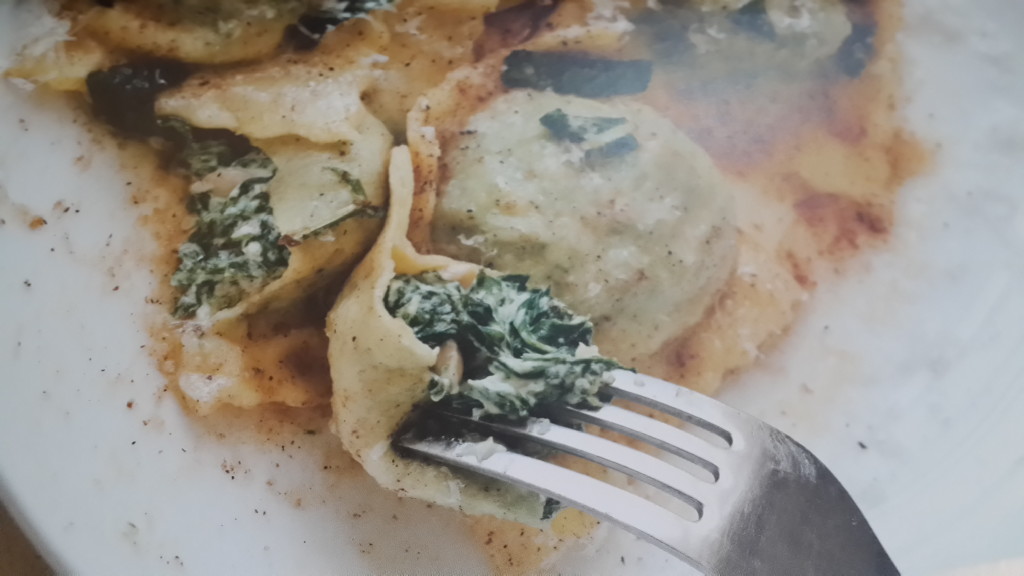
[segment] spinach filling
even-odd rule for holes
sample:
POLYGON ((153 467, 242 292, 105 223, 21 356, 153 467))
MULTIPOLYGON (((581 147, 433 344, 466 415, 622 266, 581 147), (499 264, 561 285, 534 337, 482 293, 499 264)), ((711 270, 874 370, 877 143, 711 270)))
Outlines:
POLYGON ((638 149, 639 143, 630 132, 631 128, 629 121, 625 118, 576 116, 567 114, 560 108, 541 116, 540 122, 556 140, 578 145, 584 150, 584 160, 591 164, 604 160, 626 155, 638 149))
MULTIPOLYGON (((235 305, 248 295, 257 291, 284 273, 290 256, 288 248, 281 243, 281 235, 273 219, 267 185, 275 173, 274 164, 260 151, 254 149, 251 153, 232 162, 228 167, 241 170, 250 175, 224 198, 205 192, 191 195, 188 208, 196 217, 196 225, 187 242, 179 248, 180 264, 170 283, 181 292, 173 311, 175 318, 189 318, 201 312, 204 316, 235 305)), ((181 160, 184 164, 200 166, 199 175, 210 168, 208 162, 194 158, 181 160)), ((204 158, 209 152, 200 150, 194 153, 204 158)))
POLYGON ((184 82, 190 72, 185 66, 175 62, 136 62, 117 66, 88 74, 87 84, 94 111, 100 119, 130 136, 155 139, 160 145, 171 168, 198 182, 220 170, 235 171, 242 179, 226 196, 203 191, 189 197, 188 210, 197 217, 194 230, 178 250, 180 262, 170 282, 180 293, 172 314, 179 319, 211 314, 234 305, 282 275, 288 264, 290 252, 281 242, 281 234, 274 222, 267 185, 277 171, 271 160, 244 137, 227 130, 194 128, 178 117, 156 117, 154 103, 159 94, 184 82))
POLYGON ((229 167, 242 158, 258 152, 247 138, 224 129, 202 129, 193 127, 180 118, 171 116, 157 118, 155 122, 157 127, 156 134, 170 146, 170 167, 198 181, 224 167, 229 167))
POLYGON ((486 416, 516 422, 542 412, 545 407, 562 404, 594 409, 603 405, 598 392, 610 379, 610 371, 622 367, 613 360, 601 357, 592 352, 593 326, 587 318, 574 313, 545 290, 528 288, 526 275, 493 276, 481 272, 470 289, 443 279, 434 272, 414 276, 400 275, 391 280, 384 304, 391 315, 407 323, 420 341, 436 348, 453 341, 457 346, 464 368, 458 381, 435 373, 428 391, 430 401, 444 405, 448 409, 478 418, 486 416))

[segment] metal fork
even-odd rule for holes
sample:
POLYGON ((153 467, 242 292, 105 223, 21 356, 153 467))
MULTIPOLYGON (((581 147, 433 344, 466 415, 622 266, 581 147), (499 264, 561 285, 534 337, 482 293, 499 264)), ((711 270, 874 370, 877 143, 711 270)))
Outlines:
MULTIPOLYGON (((460 447, 470 440, 401 436, 395 443, 409 452, 460 469, 468 470, 524 487, 611 522, 673 554, 705 574, 715 576, 899 576, 898 571, 847 491, 824 465, 805 448, 780 431, 752 417, 701 394, 655 378, 618 369, 605 393, 663 412, 711 435, 693 433, 612 404, 593 411, 562 407, 551 414, 551 425, 512 425, 471 421, 496 438, 523 440, 589 460, 618 471, 675 498, 697 513, 689 519, 640 495, 552 463, 512 451, 497 452, 485 457, 460 447), (591 424, 639 440, 693 464, 705 472, 698 474, 630 446, 575 429, 574 424, 591 424)), ((447 413, 438 415, 446 419, 466 418, 447 413)))

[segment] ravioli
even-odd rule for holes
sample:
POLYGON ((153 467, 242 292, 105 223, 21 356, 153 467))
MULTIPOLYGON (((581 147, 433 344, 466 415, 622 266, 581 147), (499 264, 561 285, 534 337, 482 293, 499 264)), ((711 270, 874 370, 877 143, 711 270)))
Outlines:
POLYGON ((406 238, 413 187, 411 161, 406 147, 393 150, 390 164, 391 206, 385 227, 376 244, 351 276, 326 320, 333 387, 331 426, 349 452, 379 484, 402 495, 418 498, 473 514, 483 514, 540 526, 545 500, 537 494, 492 481, 457 473, 447 468, 399 456, 392 446, 392 437, 426 395, 439 352, 418 340, 407 323, 390 315, 384 304, 385 294, 395 274, 416 274, 432 270, 451 280, 470 282, 479 271, 476 266, 442 257, 417 254, 406 238))
POLYGON ((254 60, 272 55, 281 43, 286 29, 306 8, 301 1, 259 0, 250 2, 228 1, 203 3, 159 2, 117 2, 109 7, 95 6, 84 10, 76 23, 76 32, 118 51, 143 54, 153 57, 205 64, 222 64, 254 60))
MULTIPOLYGON (((239 91, 229 80, 211 84, 202 82, 186 85, 157 102, 157 112, 178 117, 206 129, 225 128, 247 137, 277 168, 266 187, 273 221, 290 255, 282 275, 244 297, 239 303, 199 319, 207 326, 200 335, 186 334, 182 341, 184 349, 178 370, 183 392, 203 412, 222 402, 246 407, 270 401, 302 406, 323 402, 321 388, 290 382, 268 387, 242 369, 248 363, 242 356, 261 348, 266 363, 283 362, 285 355, 294 355, 299 344, 318 350, 316 329, 298 324, 278 334, 253 327, 281 323, 295 325, 294 317, 307 299, 343 279, 369 249, 381 229, 386 202, 386 163, 393 138, 383 124, 361 107, 350 107, 343 92, 313 93, 294 92, 287 81, 263 85, 259 99, 247 100, 261 84, 246 82, 239 91), (278 110, 330 113, 343 109, 349 113, 335 124, 306 121, 301 113, 281 115, 278 110)), ((303 71, 298 68, 290 79, 294 81, 303 71)))
POLYGON ((507 272, 527 273, 553 284, 553 294, 595 319, 595 343, 607 354, 642 371, 711 393, 729 372, 747 365, 788 326, 806 292, 792 277, 776 249, 779 237, 768 232, 789 218, 789 208, 725 177, 698 146, 650 109, 627 98, 596 100, 504 88, 501 79, 506 51, 455 72, 422 98, 409 117, 409 143, 418 178, 409 236, 420 251, 446 253, 507 272), (589 168, 577 157, 582 152, 553 139, 538 117, 560 107, 571 109, 583 116, 628 119, 640 148, 589 168), (480 144, 480 130, 496 131, 493 144, 480 144), (503 137, 516 144, 501 145, 503 137), (605 204, 589 201, 601 197, 605 204))
MULTIPOLYGON (((335 2, 315 0, 222 0, 218 2, 119 2, 108 8, 86 1, 69 3, 41 36, 21 50, 18 60, 4 75, 62 91, 84 91, 87 74, 126 62, 172 61, 201 66, 212 73, 200 76, 207 82, 234 84, 236 94, 233 103, 222 100, 220 106, 206 110, 206 124, 226 125, 228 114, 244 113, 247 102, 241 94, 247 87, 258 93, 265 87, 291 85, 309 89, 309 102, 315 104, 323 96, 334 91, 361 99, 395 134, 404 130, 405 116, 415 99, 455 68, 474 61, 474 43, 484 31, 484 15, 497 9, 498 0, 339 0, 335 2), (286 30, 298 29, 307 18, 312 18, 319 46, 300 49, 285 41, 286 30), (299 68, 314 75, 303 80, 294 68, 299 68), (250 66, 225 70, 222 66, 242 64, 250 66)), ((305 122, 307 127, 323 122, 328 130, 339 128, 347 113, 319 115, 324 107, 314 106, 311 110, 293 109, 288 121, 305 122)), ((266 115, 264 130, 291 134, 295 128, 272 127, 286 121, 279 115, 266 115)), ((194 112, 204 106, 201 101, 187 106, 194 112)), ((199 97, 202 91, 192 89, 187 97, 199 97)))
POLYGON ((623 100, 600 101, 529 90, 513 90, 496 98, 469 119, 458 134, 445 143, 441 158, 442 177, 431 226, 432 248, 436 252, 503 271, 526 274, 540 286, 550 286, 557 297, 593 320, 602 350, 627 364, 658 350, 669 339, 685 332, 701 319, 734 269, 737 251, 733 190, 701 149, 650 108, 623 100), (622 133, 635 139, 637 149, 591 162, 581 144, 558 139, 541 121, 556 110, 569 117, 621 122, 622 133))
POLYGON ((63 91, 84 91, 84 79, 90 72, 130 60, 149 59, 173 60, 206 65, 220 65, 257 60, 276 54, 288 28, 302 13, 318 4, 317 0, 223 0, 207 2, 182 2, 159 0, 111 3, 104 5, 86 0, 67 0, 59 3, 61 20, 54 20, 47 31, 20 52, 18 62, 5 74, 63 91))
POLYGON ((275 221, 292 255, 284 275, 229 312, 231 316, 252 312, 271 305, 284 306, 351 269, 373 241, 381 226, 380 218, 350 218, 335 225, 331 223, 350 214, 358 199, 383 209, 386 199, 386 159, 393 138, 384 125, 359 104, 358 93, 353 96, 344 77, 325 82, 320 90, 296 91, 290 87, 299 82, 306 83, 312 72, 297 66, 265 82, 253 77, 218 77, 215 82, 201 76, 158 98, 156 109, 159 114, 183 118, 191 125, 209 129, 226 129, 245 136, 269 157, 277 169, 268 190, 275 221), (366 198, 356 199, 355 181, 366 198), (345 173, 351 176, 353 182, 345 182, 345 173), (331 122, 318 121, 323 117, 335 119, 331 122))

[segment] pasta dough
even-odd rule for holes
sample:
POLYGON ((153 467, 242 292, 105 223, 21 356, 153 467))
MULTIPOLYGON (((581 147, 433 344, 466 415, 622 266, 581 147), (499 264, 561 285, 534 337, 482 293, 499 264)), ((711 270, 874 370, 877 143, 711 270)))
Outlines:
POLYGON ((424 256, 416 253, 406 239, 413 186, 411 164, 407 149, 400 147, 393 151, 390 164, 391 208, 386 225, 376 244, 352 275, 326 321, 333 388, 332 404, 333 412, 332 428, 345 447, 379 484, 400 494, 425 500, 473 514, 485 514, 537 525, 542 515, 544 499, 536 494, 499 483, 453 472, 448 468, 405 458, 395 453, 391 443, 392 436, 425 395, 438 352, 417 340, 411 328, 388 313, 383 302, 390 281, 397 273, 408 274, 436 271, 453 280, 471 281, 477 271, 477 267, 438 256, 424 256))
POLYGON ((361 105, 357 88, 345 74, 324 80, 317 88, 308 84, 315 74, 311 67, 294 66, 289 68, 255 69, 208 78, 200 76, 158 99, 157 110, 161 115, 176 116, 202 128, 225 128, 246 136, 274 162, 278 171, 268 185, 275 223, 289 243, 290 257, 283 275, 231 308, 215 313, 200 335, 187 332, 182 340, 183 351, 178 370, 182 390, 199 411, 206 412, 222 402, 245 407, 274 402, 303 407, 326 401, 327 393, 318 375, 326 372, 324 360, 309 360, 308 353, 327 347, 316 322, 294 324, 307 300, 322 289, 339 284, 372 245, 384 223, 380 217, 351 217, 333 225, 333 221, 346 216, 359 201, 383 209, 387 202, 386 163, 393 138, 387 128, 361 105), (305 370, 294 359, 309 361, 312 380, 290 377, 305 370), (353 185, 341 176, 356 180, 364 198, 356 198, 353 185), (284 324, 286 329, 257 328, 284 324), (280 378, 267 380, 275 372, 280 378))
MULTIPOLYGON (((309 78, 307 69, 297 67, 280 71, 273 76, 222 77, 219 82, 206 82, 201 78, 163 96, 156 105, 160 114, 181 117, 196 127, 228 129, 248 137, 277 165, 277 173, 270 183, 270 199, 281 234, 296 238, 337 218, 354 200, 350 187, 336 175, 344 170, 360 182, 369 203, 384 206, 386 159, 393 139, 381 122, 359 105, 358 95, 339 88, 348 84, 328 81, 323 89, 294 90, 295 84, 309 78), (334 123, 315 120, 324 117, 337 119, 334 123)), ((257 311, 271 305, 282 307, 306 295, 331 278, 336 278, 350 270, 373 242, 382 224, 377 218, 352 218, 291 247, 291 258, 284 275, 232 309, 219 313, 214 321, 257 311)))
POLYGON ((597 333, 606 336, 598 343, 604 352, 629 365, 659 349, 667 340, 687 331, 702 318, 733 271, 736 257, 733 189, 702 150, 649 107, 624 101, 600 101, 527 90, 514 90, 496 98, 466 122, 463 130, 445 144, 441 160, 442 179, 432 221, 432 247, 439 253, 482 264, 504 272, 528 274, 537 286, 550 286, 554 294, 578 312, 591 316, 597 333), (587 162, 579 145, 556 140, 540 118, 555 109, 571 116, 625 120, 639 143, 637 149, 615 158, 587 162))

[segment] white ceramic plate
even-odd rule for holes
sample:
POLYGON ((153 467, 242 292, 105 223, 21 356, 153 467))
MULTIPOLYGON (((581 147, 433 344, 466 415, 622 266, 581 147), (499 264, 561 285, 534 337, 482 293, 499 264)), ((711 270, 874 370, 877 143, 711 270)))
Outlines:
MULTIPOLYGON (((111 151, 96 148, 59 98, 0 85, 0 239, 0 494, 55 566, 81 574, 310 574, 487 573, 482 553, 463 535, 458 514, 396 499, 365 478, 328 434, 306 435, 302 428, 239 415, 227 421, 198 421, 183 414, 143 347, 149 341, 144 322, 152 280, 145 266, 146 233, 136 229, 128 185, 111 151), (49 224, 34 232, 24 226, 22 211, 43 216, 49 224)), ((902 192, 895 236, 889 249, 863 257, 844 280, 821 288, 784 346, 725 392, 724 398, 803 440, 847 485, 906 575, 923 575, 1024 555, 1024 156, 1024 38, 1018 35, 1024 4, 1015 0, 907 0, 905 33, 907 122, 923 140, 936 146, 934 166, 902 192)), ((610 529, 600 547, 572 551, 552 572, 655 574, 682 571, 677 562, 628 536, 610 529)), ((31 9, 11 1, 0 6, 0 65, 30 33, 31 9)))

